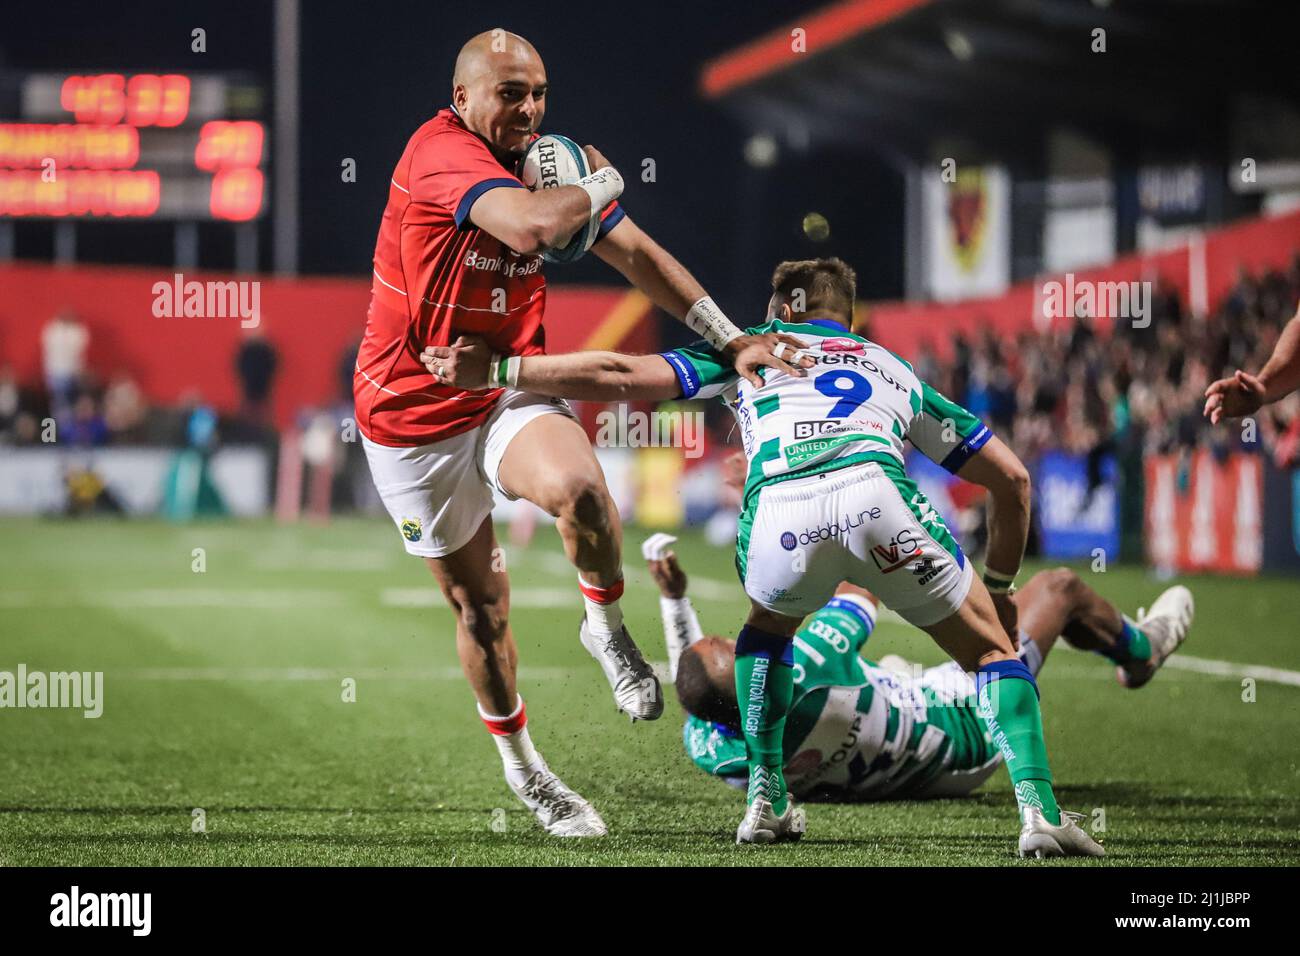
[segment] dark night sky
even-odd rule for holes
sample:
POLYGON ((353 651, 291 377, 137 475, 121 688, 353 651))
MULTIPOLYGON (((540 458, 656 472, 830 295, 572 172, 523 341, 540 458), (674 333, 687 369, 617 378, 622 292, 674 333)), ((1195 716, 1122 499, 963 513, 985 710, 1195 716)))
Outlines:
MULTIPOLYGON (((754 313, 766 299, 763 284, 780 257, 835 253, 856 263, 864 298, 892 297, 901 293, 901 182, 872 158, 858 155, 785 157, 749 195, 760 211, 741 219, 744 132, 720 110, 697 95, 696 84, 701 63, 819 6, 778 0, 744 2, 621 2, 598 5, 421 3, 303 0, 302 32, 301 268, 303 272, 366 275, 390 174, 411 132, 449 99, 451 62, 463 41, 475 32, 500 25, 530 38, 545 59, 552 88, 545 127, 599 146, 629 179, 623 203, 632 217, 687 265, 733 311, 754 313), (816 245, 802 236, 799 221, 812 209, 830 218, 832 238, 816 245), (638 172, 644 157, 656 159, 657 183, 641 183, 638 172), (342 158, 357 159, 358 182, 340 182, 342 158), (844 181, 863 182, 845 201, 844 181), (739 229, 752 231, 737 251, 739 229)), ((146 0, 127 4, 68 2, 53 12, 32 6, 23 22, 9 21, 0 40, 0 68, 165 70, 242 69, 271 81, 271 3, 170 3, 146 0), (198 25, 207 30, 208 53, 190 53, 190 31, 198 25)), ((79 255, 87 260, 120 261, 125 247, 135 261, 169 262, 172 231, 163 224, 107 224, 79 227, 79 255)), ((578 265, 547 270, 551 282, 622 281, 593 256, 578 265)), ((201 228, 203 265, 228 266, 229 228, 213 224, 201 228)), ((19 234, 19 256, 48 256, 49 228, 25 223, 19 234)), ((270 224, 262 223, 262 263, 269 266, 270 224)))

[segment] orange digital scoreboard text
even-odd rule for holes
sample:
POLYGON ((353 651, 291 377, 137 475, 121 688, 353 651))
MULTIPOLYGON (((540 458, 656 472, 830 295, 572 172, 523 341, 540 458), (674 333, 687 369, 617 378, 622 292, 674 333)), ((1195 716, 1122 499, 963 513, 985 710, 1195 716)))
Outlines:
POLYGON ((41 123, 0 121, 0 217, 69 217, 149 218, 162 214, 178 219, 209 217, 239 222, 253 219, 263 210, 264 184, 261 165, 265 136, 264 124, 251 120, 212 120, 197 128, 181 129, 191 119, 191 78, 181 74, 105 74, 63 76, 59 90, 59 106, 69 121, 41 123), (157 144, 166 137, 171 146, 158 154, 192 156, 192 165, 178 166, 175 161, 159 163, 160 169, 141 168, 142 137, 157 144), (195 187, 207 189, 206 209, 195 203, 195 187), (169 183, 176 191, 176 202, 166 202, 169 183))

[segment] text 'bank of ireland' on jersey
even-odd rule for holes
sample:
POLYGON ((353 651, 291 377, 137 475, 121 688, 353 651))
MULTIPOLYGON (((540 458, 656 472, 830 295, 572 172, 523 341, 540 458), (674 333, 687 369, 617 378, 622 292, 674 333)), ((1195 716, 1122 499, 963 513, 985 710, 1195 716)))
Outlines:
MULTIPOLYGON (((525 188, 512 170, 503 166, 451 108, 442 110, 413 134, 393 173, 374 255, 371 301, 354 377, 356 419, 363 434, 376 443, 399 447, 421 446, 460 434, 482 423, 501 395, 501 389, 473 392, 436 383, 418 358, 425 346, 446 346, 460 334, 483 336, 495 353, 530 356, 544 352, 543 318, 546 293, 541 256, 521 255, 472 223, 469 212, 480 196, 495 188, 525 188)), ((623 218, 623 210, 614 203, 604 213, 598 241, 623 218)))
POLYGON ((850 332, 837 322, 814 318, 798 323, 770 322, 747 333, 787 332, 809 343, 805 353, 816 362, 802 379, 773 369, 763 369, 764 383, 759 389, 739 377, 728 360, 703 341, 662 354, 675 371, 684 398, 721 397, 737 417, 749 469, 744 495, 747 502, 762 485, 875 460, 902 466, 905 440, 954 474, 985 444, 992 433, 980 420, 918 378, 909 363, 879 345, 850 332))

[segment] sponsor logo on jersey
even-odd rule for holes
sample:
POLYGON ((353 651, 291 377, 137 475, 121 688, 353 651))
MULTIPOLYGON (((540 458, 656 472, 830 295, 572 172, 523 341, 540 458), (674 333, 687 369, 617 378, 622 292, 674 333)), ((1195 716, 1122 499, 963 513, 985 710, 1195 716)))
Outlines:
POLYGON ((836 750, 817 767, 816 773, 819 777, 833 767, 844 762, 857 746, 861 735, 863 717, 862 713, 857 713, 843 740, 838 746, 836 750))
POLYGON ((490 257, 472 249, 467 252, 464 262, 466 268, 485 271, 500 271, 508 278, 532 275, 539 271, 543 261, 540 256, 529 256, 521 262, 512 261, 518 254, 511 252, 511 257, 500 256, 490 257))
POLYGON ((874 362, 866 357, 847 353, 832 352, 828 354, 809 354, 817 366, 840 366, 856 368, 860 368, 876 376, 899 391, 908 392, 908 388, 894 379, 891 375, 883 370, 874 362))
POLYGON ((417 542, 421 540, 422 534, 422 524, 419 518, 406 518, 401 521, 400 529, 401 533, 405 539, 411 542, 417 542))
POLYGON ((797 545, 797 541, 796 536, 791 532, 787 531, 782 533, 780 540, 782 548, 788 551, 794 550, 797 545))
POLYGON ((879 432, 884 432, 883 423, 876 421, 864 419, 821 419, 794 422, 794 439, 803 440, 843 431, 850 432, 858 429, 865 428, 879 432))
POLYGON ((794 439, 801 440, 819 436, 840 426, 842 420, 836 419, 822 419, 810 421, 795 421, 794 426, 794 439))
POLYGON ((870 553, 878 569, 883 573, 890 573, 908 565, 921 553, 921 546, 911 529, 905 529, 892 537, 887 545, 875 545, 870 553))
POLYGON ((832 337, 821 340, 820 347, 823 352, 844 352, 861 353, 864 348, 864 344, 855 340, 841 337, 832 337))
POLYGON ((912 568, 912 573, 918 576, 918 584, 923 585, 928 584, 932 579, 938 575, 942 568, 936 565, 934 559, 929 556, 922 556, 915 564, 912 568))
MULTIPOLYGON (((799 535, 797 541, 805 545, 846 536, 869 520, 876 520, 883 514, 879 507, 861 510, 856 517, 847 513, 832 523, 804 529, 799 535)), ((785 547, 785 534, 781 542, 785 547)), ((793 544, 786 549, 793 550, 793 544)))

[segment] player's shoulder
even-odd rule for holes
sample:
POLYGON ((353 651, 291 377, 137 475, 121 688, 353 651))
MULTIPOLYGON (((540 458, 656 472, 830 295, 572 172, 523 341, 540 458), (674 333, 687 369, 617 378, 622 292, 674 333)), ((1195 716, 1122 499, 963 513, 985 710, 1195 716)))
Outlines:
POLYGON ((414 131, 408 141, 407 155, 413 158, 418 154, 422 161, 436 160, 440 156, 450 156, 464 151, 490 153, 485 143, 466 127, 458 115, 449 107, 441 110, 414 131))

